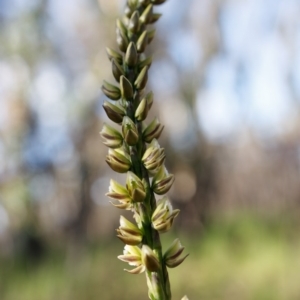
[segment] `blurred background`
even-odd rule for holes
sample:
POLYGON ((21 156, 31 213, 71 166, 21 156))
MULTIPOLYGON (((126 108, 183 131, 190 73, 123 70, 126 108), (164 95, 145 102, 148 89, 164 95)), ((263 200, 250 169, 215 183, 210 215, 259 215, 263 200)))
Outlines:
MULTIPOLYGON (((175 236, 180 238, 190 256, 180 267, 170 271, 174 299, 180 299, 186 293, 190 299, 233 299, 292 300, 300 299, 300 235, 300 2, 296 0, 169 0, 155 10, 164 14, 157 24, 157 36, 147 51, 154 54, 154 61, 150 70, 148 89, 154 92, 155 100, 149 120, 157 114, 165 128, 159 143, 166 149, 168 170, 176 175, 175 183, 169 195, 175 208, 182 209, 172 232, 163 236, 163 243, 166 248, 175 236)), ((105 195, 111 178, 122 181, 124 177, 112 172, 104 161, 107 150, 99 136, 103 122, 108 121, 101 106, 105 98, 100 89, 103 78, 113 82, 105 47, 117 48, 115 40, 115 19, 123 13, 125 0, 0 0, 0 291, 0 300, 40 300, 147 299, 147 290, 144 275, 134 276, 122 272, 125 264, 115 259, 123 250, 123 244, 114 237, 121 211, 112 207, 105 195)))

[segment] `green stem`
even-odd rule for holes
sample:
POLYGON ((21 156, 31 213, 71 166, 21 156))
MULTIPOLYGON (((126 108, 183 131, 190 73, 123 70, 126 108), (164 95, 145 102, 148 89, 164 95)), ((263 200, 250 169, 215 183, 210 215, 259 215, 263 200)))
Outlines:
MULTIPOLYGON (((153 213, 156 208, 156 200, 153 192, 150 187, 150 182, 148 172, 142 164, 141 159, 145 146, 142 140, 142 128, 140 122, 135 122, 138 128, 139 134, 140 139, 137 148, 137 152, 140 154, 139 159, 140 165, 141 163, 142 176, 141 178, 145 180, 148 186, 146 199, 145 203, 147 210, 149 224, 144 224, 145 226, 144 231, 147 232, 146 237, 145 244, 152 248, 152 249, 157 256, 159 260, 161 267, 157 273, 158 282, 159 286, 159 298, 154 300, 171 300, 170 285, 166 267, 164 263, 162 253, 162 249, 159 232, 151 227, 151 217, 153 213)), ((151 281, 150 277, 151 273, 147 272, 147 282, 151 281)), ((149 288, 151 292, 151 290, 148 283, 149 288)))
MULTIPOLYGON (((159 260, 161 268, 157 273, 158 285, 158 292, 159 298, 153 300, 170 300, 171 298, 169 281, 166 267, 163 260, 162 253, 162 248, 159 234, 151 225, 151 217, 156 207, 156 200, 153 192, 150 187, 150 181, 148 173, 144 167, 141 160, 146 147, 142 139, 142 126, 141 122, 136 121, 134 117, 134 112, 140 100, 138 91, 135 91, 134 101, 129 104, 127 110, 127 115, 132 118, 138 128, 139 136, 139 140, 136 146, 131 147, 132 170, 140 178, 145 180, 148 186, 146 198, 143 204, 137 204, 136 209, 141 218, 144 235, 143 243, 149 246, 157 256, 159 260)), ((146 274, 149 291, 149 295, 151 294, 153 289, 152 278, 153 274, 147 271, 146 274)))

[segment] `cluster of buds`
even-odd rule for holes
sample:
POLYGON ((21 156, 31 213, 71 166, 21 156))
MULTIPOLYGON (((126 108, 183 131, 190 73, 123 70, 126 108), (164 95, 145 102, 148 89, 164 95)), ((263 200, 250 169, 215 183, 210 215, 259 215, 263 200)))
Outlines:
POLYGON ((163 3, 167 0, 127 0, 127 4, 124 17, 116 21, 116 28, 118 51, 107 48, 107 53, 111 64, 113 77, 118 84, 114 84, 104 81, 102 91, 110 100, 104 102, 103 107, 109 119, 115 123, 119 128, 104 124, 100 133, 105 144, 109 149, 105 160, 112 170, 119 173, 127 173, 125 186, 111 179, 107 196, 115 201, 111 203, 119 209, 131 210, 134 214, 136 225, 121 215, 117 236, 125 245, 123 254, 117 257, 135 267, 127 272, 134 274, 146 272, 150 300, 171 299, 169 279, 166 266, 172 268, 177 266, 187 257, 179 258, 184 248, 177 239, 164 254, 162 253, 159 235, 171 229, 174 220, 179 213, 178 209, 173 210, 169 200, 166 196, 156 202, 155 195, 163 195, 168 192, 174 181, 174 174, 169 174, 164 164, 165 160, 165 151, 160 146, 157 140, 165 127, 160 124, 158 118, 154 118, 147 126, 144 122, 153 103, 153 92, 144 93, 148 78, 148 71, 152 62, 152 58, 144 54, 146 47, 154 38, 155 30, 148 29, 148 25, 155 23, 162 15, 154 12, 154 6, 163 3))

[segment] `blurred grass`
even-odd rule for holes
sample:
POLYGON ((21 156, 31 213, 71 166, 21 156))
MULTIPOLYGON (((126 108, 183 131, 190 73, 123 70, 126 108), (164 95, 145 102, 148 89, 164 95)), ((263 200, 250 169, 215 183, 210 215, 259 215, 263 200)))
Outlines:
MULTIPOLYGON (((170 277, 174 299, 180 299, 185 294, 189 295, 190 300, 207 299, 211 300, 215 299, 296 300, 300 299, 300 245, 299 226, 287 218, 270 219, 254 217, 241 216, 232 218, 221 218, 210 223, 201 234, 194 233, 187 236, 183 231, 177 233, 190 255, 182 265, 175 269, 170 270, 170 277)), ((106 241, 99 245, 91 247, 80 255, 68 255, 64 253, 51 252, 38 266, 31 266, 25 262, 7 260, 1 262, 0 275, 0 300, 52 300, 137 299, 147 299, 147 293, 144 275, 131 275, 121 272, 126 265, 115 258, 122 250, 122 244, 114 239, 113 242, 106 241)), ((167 235, 163 237, 164 246, 170 242, 175 236, 167 235)))

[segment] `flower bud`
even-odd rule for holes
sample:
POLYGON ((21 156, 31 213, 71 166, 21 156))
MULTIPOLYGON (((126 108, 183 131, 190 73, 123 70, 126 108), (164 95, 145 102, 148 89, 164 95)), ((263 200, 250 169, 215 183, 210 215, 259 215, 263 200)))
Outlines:
POLYGON ((139 31, 140 27, 139 17, 139 13, 140 12, 136 11, 131 15, 131 17, 129 21, 128 28, 132 33, 137 33, 139 31))
POLYGON ((125 116, 123 119, 122 126, 122 131, 124 139, 128 145, 132 146, 136 144, 137 143, 139 138, 138 133, 138 131, 135 124, 134 123, 129 117, 125 116))
POLYGON ((154 39, 156 31, 155 29, 151 30, 150 29, 147 33, 148 39, 147 41, 149 45, 153 39, 154 39))
POLYGON ((171 227, 173 223, 175 217, 179 214, 180 210, 176 209, 177 210, 173 210, 172 206, 168 198, 167 197, 163 197, 163 198, 159 200, 156 208, 153 214, 151 219, 153 228, 161 233, 167 232, 171 227))
POLYGON ((127 35, 127 31, 125 26, 118 18, 116 23, 117 25, 116 36, 117 34, 117 43, 121 51, 126 52, 127 46, 128 48, 129 41, 127 35))
POLYGON ((106 47, 106 49, 109 60, 112 60, 114 58, 121 66, 123 62, 123 58, 121 54, 114 50, 108 47, 106 47))
POLYGON ((151 4, 149 4, 143 12, 141 16, 140 17, 140 22, 144 24, 148 24, 151 20, 153 11, 153 5, 151 4))
POLYGON ((158 139, 164 127, 164 126, 161 125, 157 118, 155 118, 143 131, 143 138, 145 142, 150 143, 154 138, 158 139))
POLYGON ((148 68, 146 65, 140 72, 137 78, 134 83, 135 87, 139 90, 141 90, 145 88, 148 78, 148 68))
POLYGON ((152 24, 159 20, 159 18, 163 15, 159 13, 152 13, 151 17, 151 21, 150 19, 149 23, 152 24))
POLYGON ((133 97, 133 88, 130 82, 126 77, 122 75, 120 78, 120 86, 122 98, 128 100, 128 101, 132 99, 133 97))
POLYGON ((147 58, 140 61, 138 67, 139 70, 142 70, 146 65, 148 68, 149 69, 152 63, 152 56, 151 56, 147 57, 147 58))
POLYGON ((152 188, 155 193, 159 195, 162 195, 168 192, 172 185, 175 179, 173 174, 168 174, 168 172, 164 166, 161 166, 157 173, 154 175, 152 183, 152 188))
POLYGON ((152 171, 156 170, 161 167, 164 161, 165 157, 164 149, 160 147, 156 139, 153 139, 150 145, 146 151, 145 152, 142 158, 142 161, 145 167, 148 171, 152 171))
POLYGON ((148 271, 152 272, 156 272, 159 270, 160 266, 159 262, 155 254, 149 246, 145 245, 143 245, 142 248, 142 259, 143 263, 148 271))
POLYGON ((142 121, 145 120, 148 114, 148 110, 147 99, 145 98, 143 98, 139 104, 137 108, 135 113, 135 117, 138 121, 142 121))
POLYGON ((106 157, 106 161, 109 166, 116 172, 120 173, 124 173, 128 171, 130 169, 131 165, 131 159, 129 154, 125 152, 123 148, 120 148, 115 150, 113 149, 109 149, 108 155, 106 157))
POLYGON ((109 83, 104 80, 101 88, 103 92, 106 96, 112 100, 116 100, 120 99, 121 95, 120 89, 117 87, 109 83))
POLYGON ((129 245, 137 245, 141 243, 143 236, 142 232, 136 225, 129 221, 124 217, 120 215, 120 225, 116 232, 119 234, 116 236, 126 244, 129 245))
POLYGON ((180 300, 189 300, 187 296, 186 295, 180 300))
POLYGON ((117 28, 116 30, 121 32, 125 35, 127 35, 127 29, 126 27, 120 19, 117 19, 116 22, 116 28, 117 28))
POLYGON ((123 117, 125 116, 126 112, 124 108, 119 105, 115 105, 107 101, 105 101, 103 105, 103 107, 109 119, 118 124, 122 123, 123 117))
POLYGON ((120 50, 124 52, 125 52, 128 46, 128 44, 129 42, 127 37, 122 34, 122 33, 118 31, 117 33, 117 37, 116 40, 120 50))
POLYGON ((146 98, 147 102, 148 110, 150 110, 152 106, 153 102, 153 93, 152 91, 148 93, 145 98, 146 98))
POLYGON ((126 187, 129 194, 133 202, 143 202, 146 196, 146 192, 145 187, 142 181, 138 176, 133 173, 129 171, 127 174, 126 183, 126 187))
POLYGON ((125 56, 125 62, 129 67, 133 67, 137 64, 137 60, 138 56, 137 51, 135 44, 136 43, 131 42, 130 43, 127 49, 125 56))
POLYGON ((142 262, 142 253, 140 248, 136 246, 126 245, 124 248, 123 255, 119 255, 118 258, 119 259, 125 262, 129 263, 129 265, 134 266, 135 266, 135 268, 131 270, 124 270, 132 274, 139 274, 145 271, 145 267, 142 262))
POLYGON ((120 64, 113 58, 112 61, 112 71, 113 75, 117 82, 119 82, 121 76, 126 74, 124 72, 124 71, 120 64))
POLYGON ((164 255, 164 258, 165 260, 170 259, 178 258, 181 254, 183 252, 184 248, 178 238, 174 240, 170 246, 166 251, 164 255))
POLYGON ((115 207, 122 209, 130 209, 131 207, 131 199, 129 194, 126 188, 117 182, 112 179, 110 181, 109 192, 105 195, 112 199, 119 201, 120 204, 116 204, 112 203, 115 207))
POLYGON ((144 52, 146 47, 148 44, 148 33, 146 29, 140 36, 138 40, 137 41, 137 49, 138 53, 140 53, 144 52))
POLYGON ((171 245, 167 250, 164 255, 164 259, 167 266, 171 268, 174 268, 181 264, 185 259, 188 255, 188 254, 182 258, 180 258, 180 256, 182 253, 184 249, 179 240, 180 239, 175 239, 171 245))
POLYGON ((105 123, 104 123, 103 127, 100 133, 100 134, 104 140, 104 142, 103 142, 107 147, 112 148, 119 148, 122 146, 123 142, 123 138, 122 136, 117 130, 110 126, 105 123))

